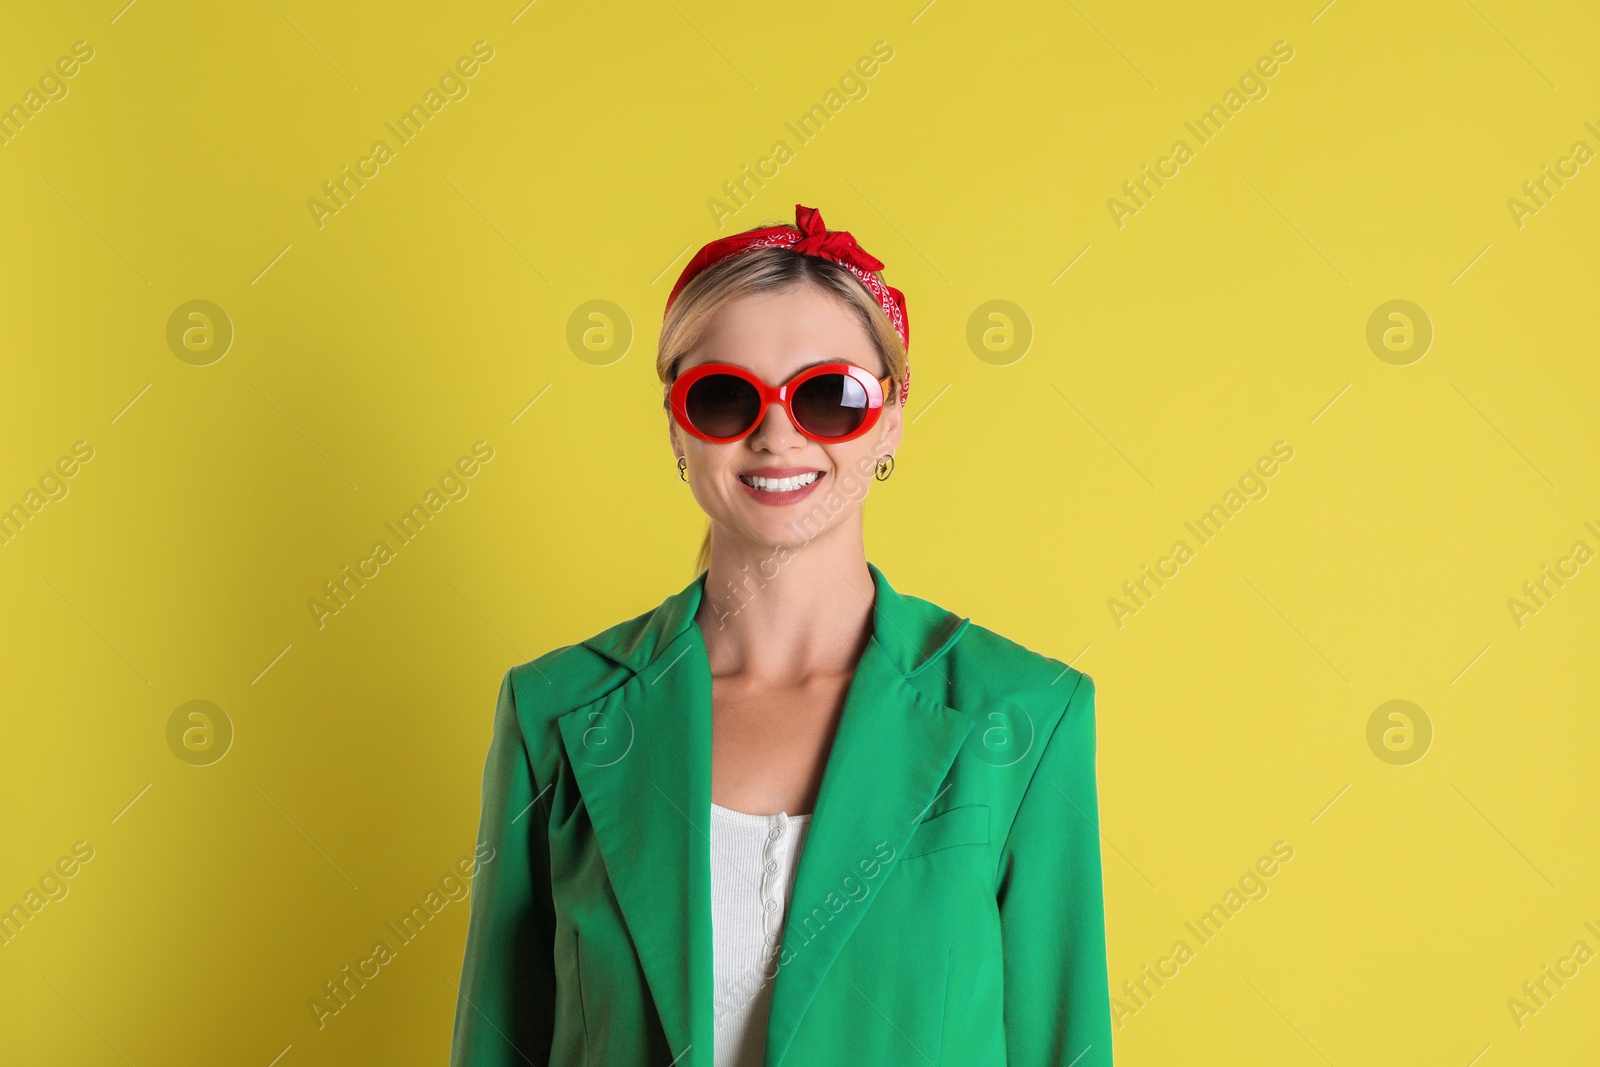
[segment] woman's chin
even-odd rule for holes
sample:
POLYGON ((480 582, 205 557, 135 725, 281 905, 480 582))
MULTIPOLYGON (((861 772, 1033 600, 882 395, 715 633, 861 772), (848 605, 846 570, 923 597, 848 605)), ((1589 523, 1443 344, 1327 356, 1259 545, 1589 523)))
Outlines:
POLYGON ((831 528, 833 518, 824 512, 812 515, 807 508, 794 514, 786 514, 780 510, 772 511, 766 518, 761 515, 739 517, 742 521, 723 524, 736 538, 765 559, 777 559, 782 563, 815 542, 831 528))

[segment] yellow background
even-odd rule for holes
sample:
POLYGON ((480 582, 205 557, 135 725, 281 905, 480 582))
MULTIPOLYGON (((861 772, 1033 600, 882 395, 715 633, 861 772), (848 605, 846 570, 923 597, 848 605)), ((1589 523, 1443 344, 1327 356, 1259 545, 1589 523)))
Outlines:
POLYGON ((662 302, 690 251, 719 234, 790 219, 802 201, 884 260, 912 318, 910 425, 894 479, 873 489, 868 552, 893 582, 1096 677, 1111 984, 1138 978, 1278 840, 1295 858, 1116 1033, 1118 1063, 1547 1065, 1589 1062, 1600 1034, 1600 962, 1590 962, 1519 1029, 1505 1003, 1600 925, 1594 696, 1600 565, 1589 563, 1519 629, 1505 603, 1580 540, 1599 550, 1594 295, 1600 164, 1590 163, 1520 228, 1505 203, 1600 125, 1600 12, 1582 3, 1266 4, 805 4, 785 10, 709 2, 319 5, 293 0, 217 4, 107 1, 15 7, 0 34, 0 105, 19 101, 81 39, 95 54, 0 152, 5 255, 0 256, 0 505, 14 505, 81 439, 95 454, 0 552, 5 691, 0 906, 19 901, 78 840, 95 855, 0 953, 0 1061, 22 1064, 426 1064, 445 1060, 468 910, 455 902, 321 1030, 306 1004, 472 850, 494 698, 504 669, 651 607, 686 583, 704 520, 674 472, 651 362, 662 302), (319 229, 306 205, 480 39, 495 53, 422 132, 319 229), (495 458, 320 629, 306 605, 481 440, 495 458), (236 734, 219 763, 189 766, 167 744, 167 720, 190 699, 221 706, 236 734), (221 360, 195 367, 168 348, 168 317, 197 298, 223 308, 235 337, 221 360), (1396 298, 1422 307, 1435 335, 1421 360, 1392 366, 1367 346, 1368 317, 1396 298), (1434 738, 1420 762, 1384 763, 1366 741, 1373 709, 1399 698, 1423 708, 1434 738), (1185 531, 1280 439, 1295 453, 1209 545, 1185 531), (1280 40, 1295 53, 1209 145, 1184 131, 1280 40), (809 144, 786 130, 880 41, 894 53, 809 144), (569 317, 595 299, 624 309, 631 347, 581 359, 567 341, 569 317), (1106 203, 1182 137, 1196 156, 1119 229, 1106 203), (972 350, 968 319, 992 299, 1020 307, 1034 335, 1027 352, 972 350), (1195 556, 1121 627, 1106 603, 1181 538, 1195 556), (719 229, 706 203, 782 139, 794 156, 719 229))

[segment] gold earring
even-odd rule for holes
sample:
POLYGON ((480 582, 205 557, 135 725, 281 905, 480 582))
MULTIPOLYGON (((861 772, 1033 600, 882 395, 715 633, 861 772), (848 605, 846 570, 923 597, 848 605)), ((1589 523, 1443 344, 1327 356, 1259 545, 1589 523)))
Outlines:
POLYGON ((677 467, 679 475, 681 481, 687 483, 689 480, 686 475, 687 461, 685 456, 679 456, 677 460, 677 467))
POLYGON ((892 474, 895 464, 894 456, 891 453, 878 460, 875 471, 875 479, 881 481, 887 480, 892 474))

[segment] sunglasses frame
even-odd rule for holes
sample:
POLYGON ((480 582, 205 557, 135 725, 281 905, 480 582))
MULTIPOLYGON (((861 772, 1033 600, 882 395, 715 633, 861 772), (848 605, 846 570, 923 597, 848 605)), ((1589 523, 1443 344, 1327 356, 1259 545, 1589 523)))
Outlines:
POLYGON ((872 429, 880 417, 892 384, 892 375, 879 379, 866 369, 852 363, 839 361, 812 366, 799 372, 781 385, 772 386, 746 368, 730 364, 713 362, 696 365, 677 377, 672 384, 670 392, 671 413, 681 429, 700 440, 718 444, 732 443, 744 439, 760 427, 772 403, 781 404, 792 425, 805 437, 826 444, 847 442, 863 435, 872 429), (848 434, 837 437, 820 436, 809 431, 797 420, 791 403, 795 391, 810 379, 824 375, 841 373, 847 375, 861 385, 867 396, 867 407, 861 425, 848 434), (729 374, 751 384, 759 394, 760 412, 751 425, 741 433, 727 437, 710 436, 694 426, 686 411, 688 391, 697 381, 714 374, 729 374))

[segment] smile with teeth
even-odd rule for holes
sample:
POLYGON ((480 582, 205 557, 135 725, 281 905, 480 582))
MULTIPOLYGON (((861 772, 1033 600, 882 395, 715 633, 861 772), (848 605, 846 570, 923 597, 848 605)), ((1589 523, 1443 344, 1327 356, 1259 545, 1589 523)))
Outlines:
POLYGON ((820 477, 820 472, 813 471, 805 474, 787 478, 770 478, 748 475, 739 475, 740 480, 746 485, 763 492, 791 492, 807 486, 820 477))

